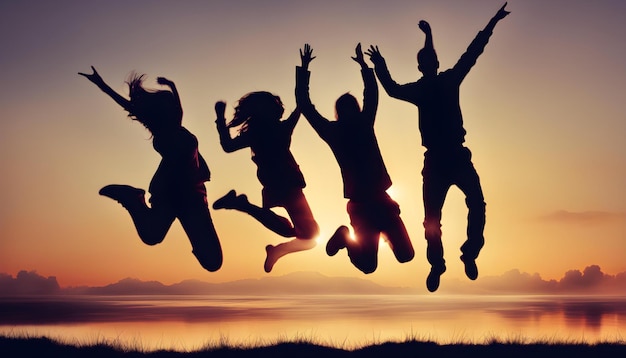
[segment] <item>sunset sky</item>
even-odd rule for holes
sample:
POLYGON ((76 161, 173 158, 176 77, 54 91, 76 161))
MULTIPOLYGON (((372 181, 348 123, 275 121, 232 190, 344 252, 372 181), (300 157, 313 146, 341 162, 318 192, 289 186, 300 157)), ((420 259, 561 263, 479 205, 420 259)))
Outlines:
MULTIPOLYGON (((317 57, 311 65, 311 97, 318 111, 332 119, 335 99, 349 91, 361 101, 363 87, 358 65, 350 59, 357 43, 378 45, 396 82, 405 83, 419 79, 415 54, 425 41, 417 21, 424 19, 430 22, 442 71, 451 67, 505 1, 490 0, 286 1, 23 1, 0 1, 0 169, 0 273, 16 274, 20 270, 34 270, 44 276, 56 276, 62 286, 107 284, 128 277, 172 283, 187 279, 217 282, 282 275, 296 271, 317 271, 325 275, 366 278, 387 286, 423 286, 429 269, 425 256, 421 175, 423 155, 417 123, 418 109, 412 105, 388 97, 381 88, 376 133, 393 184, 389 194, 399 203, 417 255, 410 263, 399 264, 386 244, 381 243, 378 271, 366 276, 351 265, 344 250, 332 258, 325 254, 324 245, 337 226, 349 223, 339 169, 330 150, 302 116, 295 130, 291 149, 307 181, 305 192, 321 230, 318 246, 311 251, 293 254, 280 260, 269 275, 262 271, 266 245, 285 241, 242 212, 210 210, 224 251, 224 266, 216 273, 205 272, 191 253, 191 245, 177 221, 162 244, 151 247, 141 243, 126 211, 113 200, 97 195, 102 186, 116 182, 146 189, 160 159, 152 147, 150 135, 139 123, 131 121, 120 107, 77 72, 89 72, 92 64, 112 88, 127 96, 125 81, 132 71, 148 74, 147 87, 159 88, 154 79, 161 75, 177 83, 184 111, 183 125, 199 138, 201 152, 211 168, 212 180, 206 184, 210 203, 232 189, 247 194, 252 202, 261 204, 261 190, 248 149, 226 154, 219 145, 213 106, 217 100, 227 101, 227 116, 231 118, 236 101, 247 92, 265 90, 281 96, 288 114, 294 107, 295 66, 300 63, 298 50, 308 42, 317 57)), ((461 86, 461 102, 467 134, 466 141, 482 183, 487 205, 486 244, 477 262, 481 277, 501 274, 512 269, 539 274, 545 279, 559 279, 565 271, 597 264, 610 275, 626 271, 626 89, 626 1, 511 0, 506 7, 512 13, 498 24, 485 50, 461 86)), ((465 278, 458 248, 465 239, 466 209, 461 192, 454 186, 447 195, 442 229, 448 267, 441 284, 465 278)))

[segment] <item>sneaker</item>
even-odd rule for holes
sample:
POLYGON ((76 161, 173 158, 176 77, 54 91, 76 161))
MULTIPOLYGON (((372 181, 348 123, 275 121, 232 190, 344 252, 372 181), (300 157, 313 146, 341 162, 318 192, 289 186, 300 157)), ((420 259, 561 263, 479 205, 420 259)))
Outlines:
POLYGON ((326 252, 329 256, 333 256, 341 249, 346 248, 346 239, 349 234, 349 229, 345 226, 341 225, 331 237, 327 243, 326 248, 326 252))
POLYGON ((427 277, 426 283, 427 289, 431 292, 435 292, 438 288, 440 284, 440 277, 446 270, 445 264, 444 266, 440 267, 438 267, 432 266, 430 272, 427 277))
POLYGON ((213 209, 223 209, 225 208, 230 209, 234 208, 234 206, 236 202, 237 196, 235 191, 234 190, 230 190, 229 192, 219 199, 215 201, 212 205, 213 209))
POLYGON ((478 276, 478 271, 475 259, 470 259, 466 258, 462 255, 460 258, 461 260, 464 264, 465 268, 465 272, 467 276, 470 280, 476 280, 478 276))
POLYGON ((145 205, 145 201, 144 197, 145 193, 145 190, 126 185, 111 184, 113 185, 108 185, 100 189, 99 194, 110 198, 115 200, 120 203, 123 207, 128 208, 133 206, 133 204, 145 205))

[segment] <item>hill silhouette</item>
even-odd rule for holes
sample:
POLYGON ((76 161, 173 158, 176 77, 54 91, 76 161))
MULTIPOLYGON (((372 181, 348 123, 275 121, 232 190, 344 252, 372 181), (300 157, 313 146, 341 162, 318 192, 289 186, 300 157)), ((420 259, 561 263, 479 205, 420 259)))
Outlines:
MULTIPOLYGON (((169 285, 156 281, 145 281, 135 278, 126 278, 108 285, 96 287, 81 286, 77 287, 61 287, 54 276, 44 277, 33 271, 21 271, 14 277, 0 272, 0 296, 102 295, 268 295, 359 294, 415 294, 423 292, 423 288, 416 283, 417 287, 393 287, 381 285, 366 279, 354 277, 331 277, 315 272, 295 272, 280 276, 270 276, 257 279, 245 279, 220 283, 213 283, 196 280, 186 280, 169 285)), ((459 280, 450 279, 438 292, 448 294, 551 294, 622 295, 626 294, 626 271, 613 275, 604 273, 598 265, 591 265, 582 270, 568 270, 560 280, 544 280, 538 273, 530 274, 514 269, 497 276, 484 276, 475 281, 459 280)))

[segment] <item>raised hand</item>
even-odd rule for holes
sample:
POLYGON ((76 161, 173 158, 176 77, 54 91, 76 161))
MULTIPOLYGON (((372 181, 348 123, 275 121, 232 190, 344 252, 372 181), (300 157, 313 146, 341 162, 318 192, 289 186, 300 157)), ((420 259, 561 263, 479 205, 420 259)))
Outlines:
POLYGON ((91 68, 93 72, 92 74, 82 73, 83 72, 78 72, 79 75, 83 76, 99 87, 105 86, 105 82, 97 72, 93 65, 91 68))
POLYGON ((510 12, 505 10, 505 8, 507 4, 507 2, 505 2, 505 3, 498 11, 494 17, 494 19, 499 20, 500 20, 507 16, 510 12))
POLYGON ((355 49, 355 56, 351 58, 358 63, 363 67, 367 67, 367 65, 364 60, 363 53, 361 47, 361 43, 358 43, 358 44, 355 49))
POLYGON ((164 77, 157 77, 157 83, 161 85, 166 85, 171 87, 173 84, 173 82, 164 77))
POLYGON ((370 45, 370 48, 366 50, 365 54, 369 56, 371 61, 375 64, 384 61, 384 59, 381 54, 377 46, 370 45))
POLYGON ((225 113, 226 103, 222 101, 218 101, 215 105, 215 110, 217 117, 218 120, 222 120, 225 121, 225 113))
POLYGON ((312 51, 313 51, 309 44, 305 44, 303 49, 300 49, 300 55, 302 64, 301 67, 306 70, 308 69, 308 66, 313 59, 315 59, 315 56, 312 56, 312 51))
POLYGON ((424 20, 420 20, 418 24, 418 27, 426 34, 431 34, 431 28, 428 22, 424 20))

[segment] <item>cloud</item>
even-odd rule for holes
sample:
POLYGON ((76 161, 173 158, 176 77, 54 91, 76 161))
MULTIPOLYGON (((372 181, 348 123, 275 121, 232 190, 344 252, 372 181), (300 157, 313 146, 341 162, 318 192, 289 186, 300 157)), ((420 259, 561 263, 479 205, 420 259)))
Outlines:
POLYGON ((15 295, 51 294, 60 292, 60 288, 55 276, 45 277, 40 275, 35 271, 29 271, 21 270, 15 278, 9 274, 0 273, 0 296, 15 295))
POLYGON ((563 210, 559 210, 542 216, 539 218, 543 221, 554 223, 590 225, 596 225, 614 222, 622 220, 626 220, 626 214, 622 213, 602 211, 592 211, 574 212, 563 210))
POLYGON ((537 273, 532 274, 521 272, 515 268, 499 276, 487 276, 470 283, 459 281, 452 285, 440 288, 441 292, 456 293, 478 293, 523 294, 626 294, 626 272, 613 275, 603 273, 599 265, 589 265, 582 271, 575 269, 566 271, 563 277, 558 280, 545 280, 537 273))

